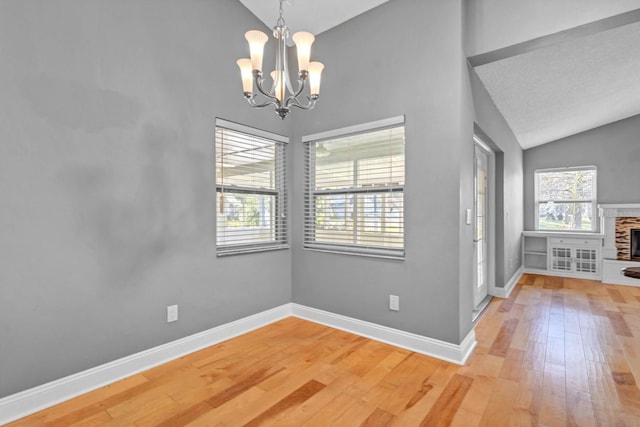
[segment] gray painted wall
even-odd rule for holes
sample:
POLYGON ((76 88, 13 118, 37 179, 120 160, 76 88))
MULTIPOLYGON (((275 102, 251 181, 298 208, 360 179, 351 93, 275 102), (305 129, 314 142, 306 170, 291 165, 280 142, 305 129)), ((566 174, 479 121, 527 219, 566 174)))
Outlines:
POLYGON ((291 301, 291 270, 289 250, 216 259, 214 231, 214 176, 213 129, 216 116, 286 134, 289 123, 278 120, 272 111, 254 111, 245 104, 235 59, 248 54, 243 31, 263 25, 237 1, 163 0, 108 1, 100 0, 3 0, 0 6, 0 222, 0 397, 4 396, 291 301), (166 305, 179 304, 180 321, 166 324, 166 305))
MULTIPOLYGON (((278 121, 271 110, 253 111, 244 103, 235 59, 249 53, 242 35, 246 29, 263 27, 239 2, 159 1, 110 2, 99 0, 60 0, 54 4, 33 0, 8 0, 0 3, 0 54, 6 61, 0 69, 0 121, 0 303, 0 397, 288 302, 296 302, 458 344, 471 329, 472 228, 464 224, 464 209, 472 207, 472 138, 474 118, 502 150, 511 166, 505 169, 505 187, 516 195, 521 162, 509 136, 491 102, 476 98, 478 89, 467 73, 462 46, 462 0, 394 0, 317 37, 312 58, 325 62, 322 96, 315 111, 303 113, 295 109, 287 122, 278 121), (402 114, 407 116, 406 261, 395 261, 311 252, 302 249, 302 135, 402 114), (215 258, 214 215, 213 125, 216 116, 284 134, 292 132, 292 251, 215 258), (180 305, 180 321, 167 325, 165 307, 170 304, 180 305), (401 312, 388 311, 389 293, 401 296, 401 312)), ((519 239, 518 223, 505 224, 505 253, 513 253, 511 226, 519 239)), ((517 219, 517 196, 505 201, 517 219)))
POLYGON ((550 143, 529 149, 524 151, 524 225, 527 230, 535 230, 534 189, 534 173, 536 169, 571 166, 596 165, 598 170, 597 197, 598 203, 640 203, 640 190, 637 185, 640 181, 640 115, 639 115, 550 143))
POLYGON ((471 264, 460 267, 460 254, 468 255, 472 248, 470 227, 464 225, 464 208, 472 206, 470 190, 472 182, 461 183, 461 179, 469 180, 468 171, 472 167, 471 156, 472 119, 469 112, 470 94, 463 90, 463 81, 467 79, 462 50, 462 1, 393 0, 320 35, 314 45, 313 57, 326 64, 321 97, 314 111, 297 115, 294 123, 293 178, 293 300, 297 303, 458 344, 471 328, 471 264), (300 140, 302 135, 396 116, 406 114, 406 175, 405 200, 406 260, 398 261, 315 252, 302 248, 303 205, 303 146, 300 140), (388 294, 400 296, 400 312, 391 312, 388 308, 388 294), (468 244, 462 250, 460 240, 465 238, 468 244))
POLYGON ((473 69, 469 67, 469 74, 473 96, 475 119, 477 125, 486 136, 485 140, 493 149, 496 154, 496 281, 496 286, 503 287, 514 275, 521 265, 521 236, 523 228, 523 151, 513 133, 473 69))

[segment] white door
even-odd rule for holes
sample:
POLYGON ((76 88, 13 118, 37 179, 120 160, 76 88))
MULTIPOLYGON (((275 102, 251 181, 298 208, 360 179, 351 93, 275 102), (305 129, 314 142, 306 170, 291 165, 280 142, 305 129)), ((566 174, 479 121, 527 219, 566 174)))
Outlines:
POLYGON ((477 306, 487 297, 488 292, 489 270, 489 244, 488 240, 489 216, 489 186, 488 182, 489 168, 489 153, 477 144, 475 144, 475 170, 474 185, 475 189, 474 204, 475 216, 474 229, 474 305, 477 306))

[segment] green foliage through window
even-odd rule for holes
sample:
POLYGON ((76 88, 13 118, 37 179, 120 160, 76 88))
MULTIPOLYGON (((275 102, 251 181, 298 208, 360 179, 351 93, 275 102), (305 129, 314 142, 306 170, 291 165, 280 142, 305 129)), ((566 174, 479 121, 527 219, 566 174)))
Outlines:
POLYGON ((597 172, 594 166, 577 168, 540 170, 535 172, 536 218, 536 229, 541 230, 570 231, 595 231, 597 227, 596 192, 597 172))
POLYGON ((281 136, 269 134, 265 132, 228 122, 224 122, 225 126, 221 126, 218 119, 216 130, 216 238, 219 254, 243 252, 287 245, 286 200, 286 177, 285 152, 286 144, 281 136))

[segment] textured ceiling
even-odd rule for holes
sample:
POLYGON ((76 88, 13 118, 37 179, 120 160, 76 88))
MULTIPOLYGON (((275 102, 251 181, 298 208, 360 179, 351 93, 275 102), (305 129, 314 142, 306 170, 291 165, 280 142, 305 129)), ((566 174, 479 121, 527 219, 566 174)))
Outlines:
MULTIPOLYGON (((284 18, 292 33, 299 31, 307 31, 315 35, 327 30, 388 1, 389 0, 285 0, 284 7, 284 18)), ((279 7, 279 0, 238 0, 269 28, 273 27, 278 19, 279 7)))
POLYGON ((589 35, 578 37, 475 67, 477 73, 524 149, 539 145, 639 114, 640 110, 640 23, 636 22, 589 35))

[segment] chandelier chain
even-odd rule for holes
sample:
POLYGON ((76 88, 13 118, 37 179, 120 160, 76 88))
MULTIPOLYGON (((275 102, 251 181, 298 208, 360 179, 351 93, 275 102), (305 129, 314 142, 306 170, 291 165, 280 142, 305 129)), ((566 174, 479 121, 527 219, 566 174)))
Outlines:
POLYGON ((283 27, 286 25, 285 22, 283 15, 283 5, 285 0, 280 0, 279 3, 279 17, 277 21, 277 26, 281 26, 283 27))

